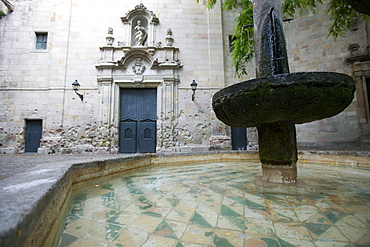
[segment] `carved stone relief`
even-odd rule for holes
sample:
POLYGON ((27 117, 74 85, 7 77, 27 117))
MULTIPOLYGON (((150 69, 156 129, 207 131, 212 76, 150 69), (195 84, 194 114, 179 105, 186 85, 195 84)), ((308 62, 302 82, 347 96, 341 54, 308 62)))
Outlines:
POLYGON ((122 42, 129 46, 154 46, 156 38, 155 36, 156 32, 156 27, 159 22, 159 20, 153 12, 148 10, 145 6, 141 3, 142 4, 136 5, 134 9, 126 13, 121 19, 124 25, 124 31, 126 34, 125 40, 122 42))
POLYGON ((143 63, 141 58, 137 58, 136 61, 132 67, 132 71, 133 69, 134 74, 139 75, 143 74, 143 72, 144 72, 146 68, 144 64, 143 63))
POLYGON ((174 40, 172 36, 172 30, 170 29, 167 30, 167 35, 165 39, 166 41, 166 46, 172 46, 174 40))
POLYGON ((114 40, 113 33, 113 28, 109 27, 108 32, 108 34, 106 38, 107 46, 112 46, 115 39, 114 40))
POLYGON ((175 130, 178 107, 176 101, 178 93, 179 75, 179 71, 183 66, 178 56, 180 49, 173 46, 174 39, 172 30, 168 29, 163 33, 157 32, 157 27, 159 20, 153 12, 149 11, 143 4, 139 4, 132 10, 128 12, 121 19, 124 26, 123 33, 116 35, 124 38, 114 46, 113 28, 109 28, 105 46, 100 47, 101 57, 96 67, 98 69, 97 80, 99 84, 99 100, 104 104, 100 104, 101 120, 108 123, 114 123, 114 127, 118 127, 118 117, 119 99, 119 88, 123 87, 128 88, 158 88, 158 109, 166 109, 162 112, 158 111, 157 132, 157 144, 158 150, 165 149, 170 149, 177 145, 176 139, 178 134, 175 130), (158 41, 156 35, 161 35, 158 41))

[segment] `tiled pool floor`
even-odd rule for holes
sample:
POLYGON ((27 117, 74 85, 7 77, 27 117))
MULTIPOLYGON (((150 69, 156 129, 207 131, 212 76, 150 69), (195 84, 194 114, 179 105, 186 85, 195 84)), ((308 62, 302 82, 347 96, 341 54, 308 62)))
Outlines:
POLYGON ((76 187, 72 196, 72 204, 67 217, 59 246, 161 246, 224 246, 338 246, 370 246, 370 168, 298 163, 299 179, 314 188, 312 192, 301 195, 286 193, 275 194, 261 193, 255 185, 256 176, 261 176, 260 164, 251 162, 218 162, 220 163, 183 164, 175 166, 159 166, 141 169, 86 183, 82 186, 76 187))

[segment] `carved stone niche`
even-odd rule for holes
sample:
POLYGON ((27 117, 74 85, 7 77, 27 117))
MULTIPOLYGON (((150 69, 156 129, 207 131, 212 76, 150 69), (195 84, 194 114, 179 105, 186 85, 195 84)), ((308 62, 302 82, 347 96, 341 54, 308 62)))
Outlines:
POLYGON ((148 10, 142 3, 135 6, 135 8, 127 13, 121 19, 124 25, 125 40, 123 41, 126 46, 155 46, 156 36, 155 38, 157 24, 159 23, 159 20, 153 12, 148 10))
POLYGON ((121 87, 130 87, 134 86, 147 87, 153 87, 163 83, 175 85, 179 82, 178 70, 183 66, 178 58, 179 48, 172 46, 174 40, 172 30, 168 29, 161 34, 161 41, 157 41, 157 24, 159 24, 159 20, 153 12, 148 10, 143 4, 139 4, 132 10, 125 14, 125 16, 120 18, 124 25, 122 38, 123 36, 123 41, 118 41, 116 46, 114 43, 113 29, 109 28, 105 46, 100 47, 100 58, 98 64, 95 65, 98 70, 97 80, 102 84, 110 84, 114 82, 121 87), (162 41, 166 45, 162 46, 162 41))

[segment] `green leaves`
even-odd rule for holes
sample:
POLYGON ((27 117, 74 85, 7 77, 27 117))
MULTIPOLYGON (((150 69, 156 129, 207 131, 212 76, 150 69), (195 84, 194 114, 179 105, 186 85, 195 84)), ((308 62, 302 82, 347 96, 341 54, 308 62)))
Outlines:
MULTIPOLYGON (((233 66, 235 69, 235 75, 239 77, 243 75, 248 75, 244 65, 251 61, 254 55, 253 27, 243 27, 246 25, 253 24, 253 4, 251 0, 226 0, 222 2, 222 11, 228 11, 235 10, 240 11, 240 15, 236 19, 236 24, 233 37, 234 41, 232 42, 233 48, 232 52, 233 66)), ((346 0, 330 0, 327 12, 333 22, 329 29, 329 33, 328 36, 333 36, 335 40, 339 36, 344 36, 346 30, 350 29, 353 18, 357 17, 365 19, 370 17, 356 11, 348 4, 346 0)), ((323 4, 323 0, 284 0, 282 6, 283 14, 292 17, 302 14, 306 10, 312 11, 314 14, 318 4, 323 4), (300 11, 297 14, 296 11, 300 11)), ((216 0, 207 0, 206 8, 212 9, 218 1, 216 0)), ((202 0, 196 0, 198 4, 202 0)))
POLYGON ((233 36, 234 40, 232 44, 233 48, 232 54, 231 54, 233 62, 233 66, 235 69, 235 75, 240 77, 247 74, 245 67, 245 64, 251 61, 254 55, 254 38, 253 40, 254 32, 253 27, 249 27, 247 28, 243 26, 253 23, 253 5, 251 1, 246 1, 245 7, 242 11, 240 15, 236 19, 236 25, 234 29, 235 34, 233 36))
MULTIPOLYGON (((333 36, 335 40, 339 36, 345 36, 345 31, 351 28, 351 23, 354 17, 360 17, 365 18, 365 15, 358 12, 349 5, 346 0, 330 0, 329 5, 327 12, 333 22, 329 29, 328 36, 333 36)), ((318 3, 323 4, 322 0, 286 0, 282 5, 282 9, 283 13, 290 16, 294 16, 296 14, 296 10, 300 10, 298 14, 302 14, 303 11, 308 10, 312 11, 314 14, 318 3)))
POLYGON ((322 0, 285 0, 282 5, 282 9, 283 13, 293 17, 297 9, 301 10, 300 11, 299 14, 301 14, 306 10, 310 10, 314 13, 317 6, 316 7, 316 3, 318 3, 322 4, 322 0))
POLYGON ((363 14, 361 14, 355 10, 344 0, 332 0, 331 2, 330 0, 328 11, 327 9, 327 14, 331 16, 331 19, 333 22, 329 29, 329 33, 328 36, 333 36, 335 40, 338 36, 345 36, 345 30, 347 30, 351 28, 351 23, 354 17, 361 15, 363 16, 363 14))
MULTIPOLYGON (((212 9, 217 2, 217 0, 207 0, 207 2, 206 6, 208 9, 212 9)), ((201 2, 199 1, 201 0, 196 0, 197 3, 201 2)))

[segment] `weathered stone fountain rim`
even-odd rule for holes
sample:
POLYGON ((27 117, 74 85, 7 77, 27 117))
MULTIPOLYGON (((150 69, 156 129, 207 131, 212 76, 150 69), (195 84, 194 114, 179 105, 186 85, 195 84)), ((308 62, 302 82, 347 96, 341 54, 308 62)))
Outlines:
POLYGON ((348 75, 342 73, 321 71, 310 71, 308 72, 299 72, 283 74, 271 75, 265 77, 261 77, 248 80, 237 83, 227 87, 215 93, 213 97, 213 101, 217 101, 224 97, 228 97, 239 92, 240 93, 248 91, 253 91, 259 88, 269 86, 267 87, 275 88, 292 86, 300 84, 303 84, 308 86, 329 87, 333 85, 343 84, 343 85, 347 86, 348 82, 353 82, 351 86, 355 87, 354 81, 352 77, 348 75), (342 80, 338 80, 339 77, 342 80))
MULTIPOLYGON (((73 184, 104 176, 152 165, 176 163, 182 164, 186 162, 219 161, 237 160, 254 161, 259 160, 257 151, 213 151, 211 152, 187 153, 155 154, 138 154, 117 158, 106 158, 85 162, 81 162, 70 160, 62 162, 41 164, 40 169, 54 167, 56 172, 52 174, 52 177, 42 173, 38 174, 38 179, 52 179, 53 182, 41 185, 36 187, 31 196, 27 190, 14 193, 7 193, 4 184, 4 180, 0 180, 0 195, 2 199, 10 196, 14 197, 12 203, 7 204, 1 201, 0 214, 2 223, 0 227, 0 246, 30 246, 32 241, 34 246, 42 246, 44 240, 49 234, 54 222, 57 218, 65 199, 73 184)), ((332 156, 336 156, 336 160, 343 161, 347 164, 356 165, 356 160, 361 160, 360 166, 370 166, 370 153, 366 152, 347 151, 323 151, 319 153, 304 151, 299 153, 305 161, 316 162, 318 158, 325 156, 326 162, 332 163, 332 156), (345 159, 340 157, 345 155, 345 159), (313 156, 313 160, 309 159, 313 156)), ((22 177, 13 176, 8 179, 15 185, 22 182, 22 177)), ((71 156, 77 159, 78 156, 71 156)))

